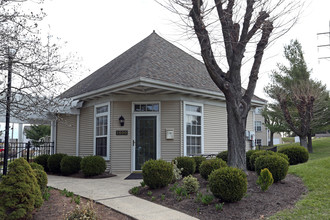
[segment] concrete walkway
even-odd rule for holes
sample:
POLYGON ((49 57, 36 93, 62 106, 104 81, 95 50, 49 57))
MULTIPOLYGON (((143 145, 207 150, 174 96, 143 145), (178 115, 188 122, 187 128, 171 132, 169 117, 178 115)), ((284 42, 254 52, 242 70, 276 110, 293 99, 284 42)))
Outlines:
POLYGON ((123 180, 130 174, 120 174, 115 177, 99 179, 83 179, 59 176, 48 175, 48 186, 61 190, 66 189, 73 192, 78 195, 94 200, 106 206, 128 215, 137 219, 146 220, 165 219, 169 219, 173 220, 178 219, 182 220, 189 219, 197 219, 190 216, 172 209, 138 198, 129 194, 128 192, 132 187, 140 185, 141 180, 123 180))

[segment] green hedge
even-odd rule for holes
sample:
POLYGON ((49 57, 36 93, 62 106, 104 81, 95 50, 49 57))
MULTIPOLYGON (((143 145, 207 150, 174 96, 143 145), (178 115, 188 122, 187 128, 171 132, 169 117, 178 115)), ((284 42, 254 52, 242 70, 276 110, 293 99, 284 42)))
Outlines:
POLYGON ((308 150, 301 146, 285 146, 287 147, 282 147, 278 152, 282 153, 288 156, 290 165, 294 165, 296 164, 308 162, 309 156, 308 150))
POLYGON ((288 171, 289 163, 287 160, 282 157, 278 155, 263 155, 265 156, 261 156, 256 159, 255 166, 257 174, 260 175, 261 170, 265 168, 267 168, 271 173, 275 182, 277 182, 284 179, 286 176, 288 171))
POLYGON ((177 161, 177 167, 180 168, 178 169, 183 168, 181 174, 183 177, 194 174, 196 169, 196 163, 194 159, 195 158, 189 157, 175 157, 177 158, 173 159, 177 161))
POLYGON ((49 171, 55 173, 61 173, 61 169, 60 164, 63 157, 68 156, 65 154, 60 153, 56 154, 50 155, 47 162, 49 171))
POLYGON ((41 164, 39 165, 43 166, 45 172, 48 172, 49 171, 48 166, 48 159, 50 155, 46 154, 42 155, 40 155, 35 158, 34 161, 36 163, 41 164))
POLYGON ((80 165, 82 158, 78 156, 66 156, 64 157, 63 157, 60 164, 61 168, 61 173, 64 175, 70 175, 76 173, 78 173, 80 170, 80 165))
POLYGON ((201 166, 200 167, 200 173, 203 178, 207 180, 211 172, 215 170, 220 168, 227 167, 227 163, 221 159, 217 158, 213 158, 202 162, 201 166))
POLYGON ((220 159, 221 159, 227 163, 228 161, 228 151, 223 151, 219 153, 218 153, 216 157, 220 159))
POLYGON ((106 167, 106 163, 102 156, 85 156, 81 161, 81 169, 85 176, 88 177, 99 175, 105 172, 106 167))
POLYGON ((163 160, 147 160, 142 167, 142 170, 143 180, 146 185, 153 189, 167 186, 172 180, 173 174, 173 165, 170 163, 163 160))
POLYGON ((206 158, 202 156, 194 156, 193 159, 194 159, 196 164, 196 168, 195 173, 199 173, 201 171, 199 169, 202 162, 206 160, 206 158))
POLYGON ((250 159, 252 155, 256 152, 261 151, 259 150, 250 150, 246 152, 246 161, 247 169, 251 171, 254 171, 253 167, 251 165, 251 159, 250 159))

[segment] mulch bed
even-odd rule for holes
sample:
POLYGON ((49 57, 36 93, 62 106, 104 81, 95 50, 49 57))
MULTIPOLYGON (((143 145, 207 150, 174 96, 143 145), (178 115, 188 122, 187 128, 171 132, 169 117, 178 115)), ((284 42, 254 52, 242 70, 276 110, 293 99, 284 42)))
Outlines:
MULTIPOLYGON (((74 210, 77 205, 70 197, 66 197, 60 194, 60 190, 52 189, 50 192, 50 197, 48 201, 44 201, 42 207, 37 210, 33 212, 33 220, 45 220, 43 219, 52 220, 65 219, 66 214, 74 210)), ((110 208, 98 203, 93 203, 93 209, 97 215, 98 219, 121 220, 131 220, 134 218, 129 217, 110 208)), ((80 200, 80 207, 86 205, 89 200, 81 197, 80 200)))
MULTIPOLYGON (((153 196, 155 198, 154 202, 159 204, 185 213, 200 219, 261 219, 272 215, 281 210, 289 208, 293 208, 295 203, 300 199, 302 195, 307 193, 307 190, 300 178, 293 175, 288 174, 284 180, 274 184, 265 192, 262 191, 256 183, 257 177, 256 173, 248 171, 248 187, 246 196, 241 201, 234 203, 224 203, 222 211, 217 211, 214 205, 222 202, 215 199, 210 205, 204 205, 195 201, 196 197, 196 194, 191 194, 189 198, 185 198, 181 201, 177 201, 175 193, 168 190, 174 185, 172 184, 167 187, 160 189, 151 190, 147 187, 142 188, 138 197, 151 201, 153 196), (162 193, 166 196, 162 202, 161 197, 162 193), (148 191, 152 191, 152 196, 147 195, 148 191)), ((198 174, 193 175, 199 180, 200 186, 200 191, 204 194, 211 194, 207 188, 207 182, 198 174)))

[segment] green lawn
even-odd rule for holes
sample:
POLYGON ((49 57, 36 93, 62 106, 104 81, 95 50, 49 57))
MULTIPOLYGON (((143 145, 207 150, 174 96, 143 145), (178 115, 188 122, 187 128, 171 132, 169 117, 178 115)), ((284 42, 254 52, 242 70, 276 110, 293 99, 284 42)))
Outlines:
POLYGON ((330 219, 330 138, 323 138, 321 139, 317 139, 313 141, 314 153, 310 155, 310 160, 306 163, 292 166, 291 165, 289 169, 289 173, 296 175, 302 178, 303 182, 307 187, 309 191, 300 201, 298 201, 295 208, 290 210, 286 210, 278 213, 270 218, 271 219, 330 219))

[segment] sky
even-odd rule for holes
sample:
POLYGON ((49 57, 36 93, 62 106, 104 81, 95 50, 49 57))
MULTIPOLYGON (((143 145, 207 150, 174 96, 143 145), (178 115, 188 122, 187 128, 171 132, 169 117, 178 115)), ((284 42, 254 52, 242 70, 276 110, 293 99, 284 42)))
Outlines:
MULTIPOLYGON (((189 53, 191 53, 187 48, 191 47, 191 42, 180 39, 181 33, 173 22, 179 18, 152 0, 128 0, 124 1, 102 0, 89 1, 83 0, 47 0, 43 6, 44 10, 48 15, 44 21, 45 26, 53 35, 58 37, 67 42, 64 52, 75 52, 81 59, 81 63, 85 68, 77 73, 77 77, 72 81, 72 85, 110 61, 152 33, 153 30, 162 37, 189 53)), ((285 35, 280 38, 265 52, 264 61, 261 67, 255 94, 263 98, 267 98, 263 91, 263 87, 270 82, 269 77, 272 70, 276 68, 276 63, 286 61, 283 57, 283 46, 289 44, 291 39, 296 39, 301 42, 307 64, 312 71, 311 78, 320 80, 330 91, 330 79, 329 75, 330 63, 330 59, 326 60, 319 60, 318 57, 326 56, 330 56, 330 47, 319 50, 317 46, 321 44, 329 44, 329 38, 325 38, 317 37, 317 33, 330 31, 330 15, 329 11, 330 5, 330 0, 307 0, 306 7, 297 24, 285 35)), ((243 78, 243 88, 247 83, 247 77, 243 78)))

